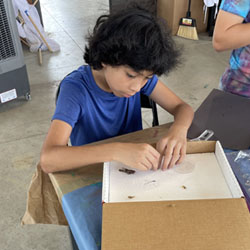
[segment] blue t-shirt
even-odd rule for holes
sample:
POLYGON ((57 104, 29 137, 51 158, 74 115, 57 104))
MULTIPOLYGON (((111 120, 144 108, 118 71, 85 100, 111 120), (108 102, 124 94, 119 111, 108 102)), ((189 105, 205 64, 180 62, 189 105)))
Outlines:
MULTIPOLYGON (((250 97, 250 45, 236 49, 232 51, 230 59, 230 67, 226 70, 221 79, 221 83, 223 90, 236 94, 248 97, 250 97)), ((244 19, 244 23, 250 23, 250 0, 222 0, 220 7, 223 10, 230 13, 240 16, 244 19)))
MULTIPOLYGON (((140 98, 140 92, 128 98, 122 97, 118 97, 111 93, 102 90, 96 83, 92 74, 91 67, 88 65, 84 66, 81 66, 78 70, 74 71, 63 80, 60 85, 60 92, 58 98, 55 112, 53 116, 52 120, 61 120, 69 124, 72 128, 72 132, 70 137, 72 146, 78 146, 97 141, 132 132, 142 129, 141 109, 140 98)), ((154 75, 141 90, 142 93, 149 96, 152 92, 158 80, 157 76, 154 75)))

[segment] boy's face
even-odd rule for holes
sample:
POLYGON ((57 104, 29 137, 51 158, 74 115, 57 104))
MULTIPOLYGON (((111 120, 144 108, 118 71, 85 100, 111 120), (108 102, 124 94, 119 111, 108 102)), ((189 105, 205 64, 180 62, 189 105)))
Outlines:
POLYGON ((113 67, 113 66, 103 64, 103 71, 107 86, 111 92, 115 95, 119 97, 129 97, 140 91, 140 90, 153 75, 152 72, 148 71, 135 72, 133 69, 127 66, 117 66, 113 67))

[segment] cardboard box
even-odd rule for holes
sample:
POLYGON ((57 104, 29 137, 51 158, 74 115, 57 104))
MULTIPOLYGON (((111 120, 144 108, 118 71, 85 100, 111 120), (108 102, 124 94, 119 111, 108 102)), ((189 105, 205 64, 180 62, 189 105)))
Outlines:
MULTIPOLYGON (((110 186, 112 183, 107 182, 107 171, 109 163, 105 163, 104 168, 103 191, 103 213, 102 236, 102 250, 150 250, 154 249, 159 250, 250 250, 250 218, 246 203, 235 177, 228 163, 222 148, 219 142, 189 142, 187 154, 201 154, 205 155, 214 153, 217 162, 221 173, 217 172, 217 175, 221 175, 225 181, 225 187, 229 190, 229 194, 225 191, 225 196, 220 194, 218 197, 215 187, 215 199, 203 193, 205 199, 181 199, 181 196, 177 199, 157 201, 135 201, 131 200, 126 202, 109 202, 110 198, 110 186)), ((193 189, 195 192, 200 189, 199 184, 193 189)), ((128 183, 126 188, 131 190, 130 185, 135 185, 132 183, 128 183)), ((212 183, 218 176, 213 176, 210 179, 212 183)), ((192 175, 199 171, 197 166, 192 175)), ((180 187, 183 183, 176 183, 180 187)), ((201 187, 204 188, 204 184, 200 183, 201 187)))
MULTIPOLYGON (((171 30, 173 35, 176 35, 178 30, 179 24, 179 22, 181 18, 186 16, 186 14, 188 7, 188 1, 186 0, 158 0, 157 3, 157 14, 160 18, 161 17, 167 21, 168 26, 171 30)), ((192 0, 191 7, 191 17, 195 19, 196 19, 197 30, 198 34, 200 32, 205 32, 207 29, 207 20, 204 24, 204 15, 203 10, 204 2, 201 0, 192 0)))

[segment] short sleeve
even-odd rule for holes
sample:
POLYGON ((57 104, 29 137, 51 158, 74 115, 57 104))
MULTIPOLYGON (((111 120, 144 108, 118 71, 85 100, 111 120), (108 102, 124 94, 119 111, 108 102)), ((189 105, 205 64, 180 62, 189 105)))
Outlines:
POLYGON ((250 10, 250 1, 248 0, 222 0, 220 7, 220 9, 225 10, 223 11, 229 12, 236 15, 243 17, 245 19, 247 16, 250 10))
POLYGON ((67 123, 73 128, 75 124, 79 119, 82 113, 81 108, 80 101, 81 91, 76 81, 75 81, 64 79, 60 85, 60 90, 56 105, 56 109, 52 119, 53 120, 58 119, 56 120, 61 120, 67 123))
POLYGON ((155 75, 153 75, 153 77, 147 81, 147 82, 143 88, 141 89, 141 93, 147 96, 149 96, 151 94, 155 87, 158 81, 158 77, 155 75))

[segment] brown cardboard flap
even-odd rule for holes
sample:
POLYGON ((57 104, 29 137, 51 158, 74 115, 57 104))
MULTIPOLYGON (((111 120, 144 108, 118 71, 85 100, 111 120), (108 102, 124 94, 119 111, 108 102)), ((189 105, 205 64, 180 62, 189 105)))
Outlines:
MULTIPOLYGON (((216 141, 189 141, 187 142, 187 146, 186 153, 189 154, 202 153, 215 152, 215 149, 216 141)), ((152 143, 151 145, 155 148, 156 148, 156 143, 152 143)))
POLYGON ((202 153, 215 152, 215 149, 216 141, 188 141, 187 146, 187 154, 202 153))
POLYGON ((119 203, 104 203, 103 208, 102 250, 150 250, 154 249, 159 250, 250 250, 250 219, 248 210, 244 199, 239 198, 237 199, 199 200, 177 201, 149 202, 119 203))

